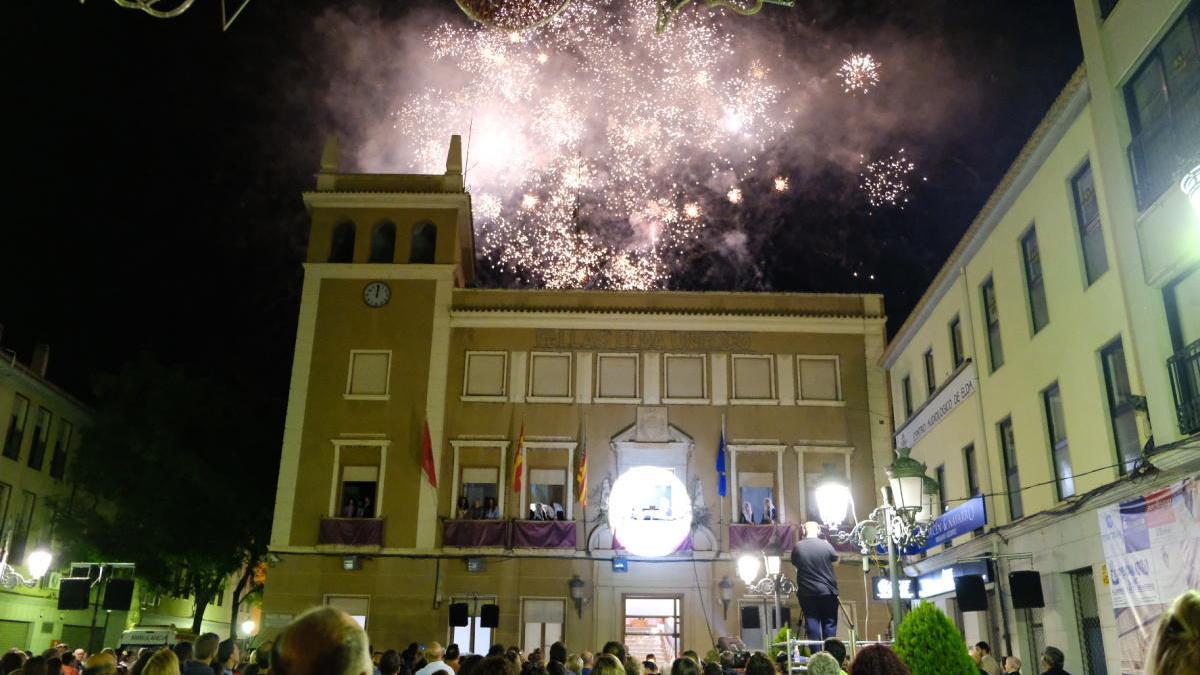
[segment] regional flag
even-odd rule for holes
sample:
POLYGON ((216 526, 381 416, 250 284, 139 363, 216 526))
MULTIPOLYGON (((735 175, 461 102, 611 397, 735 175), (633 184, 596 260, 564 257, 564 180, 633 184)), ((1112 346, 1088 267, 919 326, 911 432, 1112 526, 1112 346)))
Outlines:
POLYGON ((522 421, 514 455, 514 464, 512 490, 517 493, 521 492, 522 486, 523 462, 523 447, 525 438, 524 433, 524 426, 522 421))
POLYGON ((587 449, 583 447, 576 475, 576 480, 578 487, 578 502, 583 508, 587 508, 588 474, 588 468, 587 449))
POLYGON ((720 497, 725 497, 727 492, 726 448, 724 420, 722 420, 718 450, 716 458, 716 470, 718 477, 718 493, 720 497))
POLYGON ((437 479, 433 453, 431 437, 427 420, 426 420, 423 428, 422 447, 422 467, 431 486, 437 488, 437 479))

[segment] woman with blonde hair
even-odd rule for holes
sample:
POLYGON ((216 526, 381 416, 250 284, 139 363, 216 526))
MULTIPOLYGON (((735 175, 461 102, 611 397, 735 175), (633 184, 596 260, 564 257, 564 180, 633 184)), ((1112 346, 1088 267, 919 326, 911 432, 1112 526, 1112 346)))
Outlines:
POLYGON ((146 663, 142 671, 142 675, 180 675, 180 666, 178 658, 172 650, 168 648, 163 648, 154 654, 146 663))
POLYGON ((1200 675, 1200 591, 1190 590, 1175 599, 1168 613, 1164 614, 1160 622, 1146 666, 1144 675, 1200 675))

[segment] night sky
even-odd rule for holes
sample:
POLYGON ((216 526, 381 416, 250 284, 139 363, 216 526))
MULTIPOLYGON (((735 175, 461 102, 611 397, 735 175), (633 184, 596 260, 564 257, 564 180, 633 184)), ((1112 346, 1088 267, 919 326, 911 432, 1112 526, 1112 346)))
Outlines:
MULTIPOLYGON (((27 362, 35 342, 51 344, 50 378, 88 400, 92 373, 112 371, 144 351, 166 362, 195 365, 261 397, 278 418, 262 421, 282 429, 308 226, 299 192, 311 188, 324 134, 334 131, 351 136, 343 106, 378 106, 378 83, 336 82, 321 18, 333 10, 400 23, 414 7, 442 9, 449 20, 465 20, 450 1, 361 0, 351 3, 292 0, 253 0, 227 34, 220 31, 217 0, 200 0, 178 20, 156 20, 102 0, 9 0, 4 25, 8 213, 0 242, 0 314, 4 344, 27 362)), ((794 10, 767 5, 764 21, 797 21, 832 33, 889 30, 952 56, 958 78, 970 81, 951 121, 939 120, 933 141, 909 150, 921 156, 922 183, 905 210, 872 213, 845 205, 846 177, 820 174, 809 179, 829 188, 793 197, 776 224, 749 232, 761 257, 749 265, 718 253, 700 254, 670 283, 674 289, 884 292, 893 331, 906 316, 1081 59, 1072 4, 1066 0, 997 2, 978 0, 917 1, 800 0, 794 10)), ((483 274, 488 284, 506 283, 498 274, 483 274)), ((957 90, 930 93, 954 99, 957 90)))

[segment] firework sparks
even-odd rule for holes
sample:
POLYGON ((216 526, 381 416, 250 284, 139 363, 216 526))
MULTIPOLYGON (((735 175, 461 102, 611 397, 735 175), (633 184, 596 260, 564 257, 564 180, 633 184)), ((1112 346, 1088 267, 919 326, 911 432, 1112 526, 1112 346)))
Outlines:
POLYGON ((910 174, 916 170, 915 163, 908 159, 902 147, 896 154, 867 163, 864 156, 860 161, 863 165, 860 175, 860 186, 866 194, 871 207, 898 206, 902 208, 908 201, 908 195, 910 188, 910 174))
POLYGON ((737 188, 731 188, 726 194, 728 201, 733 204, 738 204, 742 201, 743 197, 741 189, 737 188))
POLYGON ((789 190, 790 184, 789 178, 785 176, 781 176, 774 178, 773 185, 775 191, 780 192, 785 192, 789 190))
POLYGON ((856 53, 843 61, 837 73, 843 82, 844 93, 859 93, 866 94, 879 83, 879 64, 870 54, 856 53))
MULTIPOLYGON (((440 73, 415 91, 404 92, 403 103, 393 115, 399 147, 387 157, 412 157, 411 170, 437 173, 444 167, 446 138, 462 132, 467 143, 466 176, 471 192, 477 194, 475 220, 483 253, 497 266, 521 276, 530 283, 551 287, 651 288, 661 286, 673 270, 667 258, 687 247, 704 225, 697 178, 686 173, 704 165, 712 177, 751 174, 758 155, 793 127, 780 89, 764 65, 746 56, 744 47, 721 29, 716 13, 690 12, 676 18, 669 33, 655 35, 656 5, 652 0, 577 0, 545 24, 516 33, 444 24, 426 33, 428 63, 415 64, 417 70, 440 73)), ((736 187, 724 196, 735 204, 743 198, 736 187)))

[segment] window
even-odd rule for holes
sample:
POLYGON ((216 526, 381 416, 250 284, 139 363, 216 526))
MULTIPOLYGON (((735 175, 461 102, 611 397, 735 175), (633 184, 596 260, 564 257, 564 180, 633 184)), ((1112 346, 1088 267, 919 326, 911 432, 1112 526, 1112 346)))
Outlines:
POLYGON ((620 402, 625 401, 637 401, 640 395, 639 380, 639 353, 599 353, 596 359, 597 380, 596 385, 596 398, 620 402))
POLYGON ((460 478, 460 488, 456 517, 460 519, 496 519, 501 517, 498 500, 499 492, 499 469, 491 467, 462 467, 460 478))
POLYGON ((45 408, 39 408, 34 429, 34 436, 32 442, 28 466, 39 472, 43 466, 52 420, 51 412, 45 408))
POLYGON ((525 516, 532 520, 567 520, 565 507, 568 503, 567 486, 567 469, 557 469, 533 468, 529 470, 528 488, 529 492, 529 507, 525 516))
POLYGON ((1062 500, 1074 495, 1075 491, 1061 396, 1057 381, 1043 392, 1043 405, 1047 426, 1058 499, 1062 500))
POLYGON ((959 317, 956 315, 949 324, 950 339, 950 343, 954 367, 956 370, 965 360, 961 324, 959 317))
POLYGON ((521 602, 523 645, 524 652, 529 655, 535 649, 541 649, 543 654, 547 654, 551 645, 562 640, 565 614, 565 599, 540 599, 522 598, 521 602))
POLYGON ((1034 334, 1040 331, 1049 322, 1048 309, 1042 267, 1040 261, 1040 252, 1035 229, 1032 225, 1021 239, 1021 246, 1027 293, 1030 308, 1032 325, 1034 334))
MULTIPOLYGON (((834 453, 832 447, 809 446, 802 449, 799 458, 803 472, 804 499, 802 512, 800 517, 801 521, 821 522, 816 494, 816 489, 830 477, 834 477, 843 484, 853 485, 849 464, 851 450, 847 448, 839 448, 843 452, 834 453)), ((780 522, 783 522, 785 514, 781 514, 780 522)))
POLYGON ((799 402, 809 404, 841 402, 842 394, 840 383, 840 364, 838 356, 797 356, 797 362, 799 389, 799 402))
POLYGON ((463 399, 492 400, 506 400, 507 392, 508 352, 495 352, 468 352, 465 356, 463 399))
MULTIPOLYGON (((664 370, 664 400, 668 402, 707 402, 707 360, 704 354, 665 354, 663 358, 664 370)), ((735 360, 734 366, 736 379, 737 364, 735 360)))
POLYGON ((776 401, 775 386, 775 361, 773 355, 736 355, 732 355, 734 401, 747 402, 755 401, 772 403, 776 401))
POLYGON ((570 401, 572 397, 572 354, 568 352, 532 352, 529 359, 528 397, 529 401, 570 401))
POLYGON ((1125 362, 1122 342, 1119 338, 1101 350, 1101 358, 1105 379, 1110 419, 1116 448, 1120 474, 1124 475, 1133 469, 1141 454, 1139 435, 1136 422, 1136 411, 1125 362))
MULTIPOLYGON (((935 474, 938 485, 938 496, 940 507, 939 514, 945 514, 948 509, 948 504, 946 494, 946 485, 945 466, 941 465, 936 468, 935 474)), ((949 549, 952 543, 948 542, 943 545, 943 550, 949 549)))
POLYGON ((0 483, 0 523, 8 523, 8 507, 12 491, 11 486, 5 483, 0 483))
POLYGON ((327 262, 334 263, 353 263, 356 232, 354 222, 344 221, 335 226, 331 239, 330 257, 327 262))
POLYGON ((1006 480, 1006 488, 1011 519, 1015 520, 1023 517, 1023 505, 1018 464, 1012 421, 1010 416, 1001 421, 998 425, 998 434, 1005 468, 1006 480))
POLYGON ((3 456, 16 460, 19 459, 21 447, 28 418, 29 399, 19 394, 15 394, 10 419, 4 439, 3 456))
POLYGON ((369 258, 370 263, 394 263, 396 231, 396 225, 388 220, 376 224, 372 233, 369 258))
POLYGON ((29 491, 23 491, 21 505, 14 523, 11 538, 11 544, 8 551, 8 560, 19 561, 24 561, 27 545, 32 528, 33 517, 36 504, 36 495, 29 491))
POLYGON ((325 605, 347 612, 365 631, 367 626, 370 604, 370 596, 325 595, 325 605))
POLYGON ((492 629, 483 627, 479 609, 485 605, 496 603, 496 596, 484 596, 472 594, 468 596, 451 596, 450 603, 463 603, 467 605, 468 613, 468 626, 451 627, 451 633, 447 644, 458 644, 462 654, 486 654, 490 649, 492 642, 492 629))
POLYGON ((1003 348, 1001 340, 1000 325, 996 296, 993 279, 990 277, 981 284, 981 292, 985 325, 987 334, 991 372, 994 372, 1002 366, 1004 362, 1003 348))
POLYGON ((1119 0, 1098 0, 1101 19, 1106 19, 1111 13, 1117 4, 1119 0))
POLYGON ((624 609, 624 642, 629 654, 642 655, 653 653, 661 663, 671 663, 680 654, 681 618, 682 597, 678 596, 668 597, 633 597, 627 596, 623 599, 624 609))
POLYGON ((387 399, 389 392, 390 350, 351 350, 346 394, 346 398, 375 399, 387 399))
POLYGON ((340 486, 338 501, 340 511, 336 515, 343 518, 378 518, 378 491, 379 465, 350 465, 343 463, 341 467, 340 486))
POLYGON ((50 469, 51 476, 56 479, 61 479, 65 476, 65 471, 70 442, 73 431, 73 425, 66 420, 60 418, 59 425, 59 429, 50 469))
POLYGON ((1071 180, 1078 231, 1083 257, 1086 278, 1089 286, 1093 283, 1108 269, 1108 265, 1092 170, 1089 162, 1085 164, 1071 180))
POLYGON ((410 263, 421 264, 431 264, 435 262, 437 235, 436 225, 427 222, 415 225, 412 230, 410 248, 410 263))
POLYGON ((935 372, 933 351, 931 347, 923 354, 923 363, 928 395, 931 396, 937 388, 937 381, 935 372))
POLYGON ((911 389, 911 383, 910 376, 905 375, 901 381, 904 410, 904 419, 907 420, 911 418, 913 413, 913 405, 911 389))
MULTIPOLYGON (((780 522, 775 491, 776 477, 775 472, 746 471, 739 467, 737 479, 739 506, 737 524, 770 524, 780 522)), ((752 455, 743 455, 743 465, 750 459, 752 455)))
POLYGON ((1200 49, 1196 38, 1200 33, 1200 13, 1195 2, 1150 53, 1125 87, 1125 95, 1132 136, 1130 157, 1139 209, 1144 211, 1176 182, 1178 175, 1193 165, 1184 162, 1200 150, 1200 49))
MULTIPOLYGON (((981 494, 980 486, 978 481, 977 466, 974 444, 970 444, 963 448, 964 468, 964 474, 966 478, 967 493, 968 497, 973 497, 981 494)), ((974 534, 979 535, 983 534, 984 528, 975 529, 974 534)))
POLYGON ((1163 287, 1164 304, 1173 353, 1167 362, 1172 387, 1177 419, 1181 434, 1189 435, 1200 431, 1200 263, 1176 276, 1163 287))

